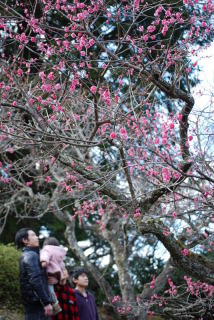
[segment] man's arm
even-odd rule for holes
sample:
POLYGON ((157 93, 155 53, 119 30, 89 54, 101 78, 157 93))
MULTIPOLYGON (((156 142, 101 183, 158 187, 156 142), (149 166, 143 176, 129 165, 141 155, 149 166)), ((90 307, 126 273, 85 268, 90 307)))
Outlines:
POLYGON ((33 289, 43 305, 44 306, 45 306, 49 305, 51 301, 50 300, 45 284, 46 280, 44 275, 40 267, 39 261, 37 253, 32 252, 34 253, 27 254, 24 260, 27 271, 29 277, 29 281, 33 288, 33 289))
POLYGON ((51 304, 49 304, 44 307, 45 314, 46 316, 50 316, 53 315, 53 308, 51 304))

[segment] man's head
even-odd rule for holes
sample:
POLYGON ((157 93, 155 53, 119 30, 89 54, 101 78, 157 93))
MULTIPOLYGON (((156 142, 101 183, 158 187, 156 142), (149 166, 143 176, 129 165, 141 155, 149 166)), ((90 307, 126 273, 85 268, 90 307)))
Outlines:
POLYGON ((88 287, 88 276, 86 270, 82 268, 83 269, 78 269, 73 272, 72 277, 72 281, 75 286, 76 287, 80 287, 84 288, 88 287))
POLYGON ((34 231, 28 228, 21 228, 16 234, 15 238, 15 242, 18 248, 27 247, 38 247, 39 245, 39 241, 37 236, 34 231))

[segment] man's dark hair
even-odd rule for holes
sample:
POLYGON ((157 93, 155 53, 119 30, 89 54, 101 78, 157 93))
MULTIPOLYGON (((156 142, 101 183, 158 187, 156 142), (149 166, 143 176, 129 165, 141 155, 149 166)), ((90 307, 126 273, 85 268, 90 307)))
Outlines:
POLYGON ((55 246, 59 246, 60 244, 58 240, 54 237, 48 237, 50 238, 46 238, 43 243, 43 246, 50 245, 55 246))
POLYGON ((17 231, 15 238, 15 242, 17 247, 19 248, 23 248, 25 245, 23 241, 23 239, 26 239, 27 241, 28 237, 28 232, 32 229, 28 228, 21 228, 21 229, 17 231))
POLYGON ((83 274, 86 274, 88 277, 88 275, 87 271, 83 268, 78 268, 80 269, 75 269, 72 274, 72 279, 75 278, 73 279, 78 279, 79 276, 83 274))

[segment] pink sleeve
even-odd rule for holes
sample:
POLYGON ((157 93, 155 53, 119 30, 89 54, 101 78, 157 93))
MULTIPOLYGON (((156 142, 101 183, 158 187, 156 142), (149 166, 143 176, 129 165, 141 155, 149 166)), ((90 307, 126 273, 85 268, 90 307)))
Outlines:
POLYGON ((50 259, 51 256, 49 251, 44 248, 40 251, 40 262, 45 262, 49 263, 50 259))
POLYGON ((60 263, 60 267, 61 271, 63 271, 67 268, 65 268, 65 263, 63 261, 60 263))

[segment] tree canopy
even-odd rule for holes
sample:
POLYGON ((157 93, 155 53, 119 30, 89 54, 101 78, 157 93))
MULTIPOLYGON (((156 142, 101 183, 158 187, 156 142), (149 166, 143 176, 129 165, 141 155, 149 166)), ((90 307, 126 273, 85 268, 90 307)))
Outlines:
POLYGON ((193 71, 197 68, 197 57, 202 47, 207 46, 213 37, 212 21, 214 6, 211 0, 155 1, 132 0, 114 1, 66 1, 62 0, 20 1, 0 1, 1 58, 0 93, 1 97, 0 114, 0 139, 1 143, 0 166, 0 233, 4 228, 9 217, 20 219, 39 219, 50 213, 66 225, 65 236, 72 251, 79 260, 83 262, 96 280, 110 304, 115 303, 119 312, 127 314, 130 319, 143 319, 153 306, 161 304, 161 313, 176 317, 179 312, 183 318, 194 314, 194 303, 197 303, 197 314, 205 314, 212 304, 214 285, 214 262, 207 253, 213 249, 213 238, 211 225, 214 219, 213 210, 213 164, 211 107, 203 106, 197 111, 191 89, 197 81, 193 71), (138 270, 135 266, 148 242, 155 251, 161 243, 171 256, 160 274, 154 277, 151 284, 143 287, 137 297, 134 283, 138 270), (185 272, 186 289, 195 299, 180 302, 179 291, 169 278, 175 267, 185 272), (109 266, 117 269, 121 300, 115 297, 110 278, 105 278, 101 261, 104 256, 110 256, 109 266), (91 242, 92 254, 88 257, 78 243, 77 225, 75 219, 91 242), (169 298, 177 299, 177 308, 165 304, 169 298), (160 298, 157 293, 164 291, 168 282, 170 289, 160 298))

